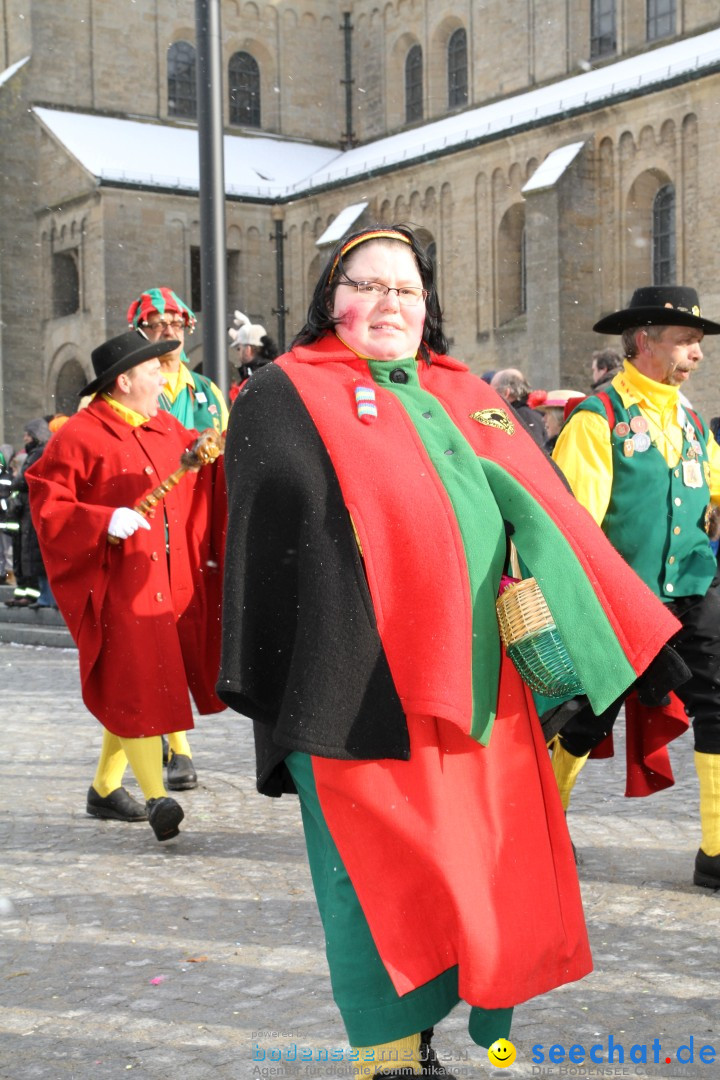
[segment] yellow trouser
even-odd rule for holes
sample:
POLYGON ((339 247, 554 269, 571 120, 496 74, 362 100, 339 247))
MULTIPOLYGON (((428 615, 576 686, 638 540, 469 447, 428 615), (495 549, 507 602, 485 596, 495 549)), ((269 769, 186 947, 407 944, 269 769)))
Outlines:
POLYGON ((354 1047, 359 1053, 359 1060, 353 1062, 355 1080, 369 1080, 377 1074, 403 1069, 412 1069, 414 1074, 419 1075, 422 1071, 420 1060, 420 1034, 418 1033, 395 1041, 368 1047, 354 1047))
POLYGON ((99 795, 104 798, 121 786, 126 767, 129 764, 146 800, 163 797, 167 795, 163 780, 162 765, 162 745, 160 736, 144 738, 120 738, 105 730, 101 752, 92 786, 99 795))
POLYGON ((181 754, 192 758, 192 755, 186 731, 173 732, 167 736, 169 748, 172 754, 181 754))
POLYGON ((696 770, 698 774, 700 789, 701 847, 706 856, 720 855, 720 755, 701 753, 696 751, 694 755, 696 770))
POLYGON ((580 772, 588 759, 588 753, 581 757, 577 757, 571 754, 563 747, 559 737, 556 737, 552 745, 552 767, 560 794, 563 809, 567 812, 571 793, 580 772))

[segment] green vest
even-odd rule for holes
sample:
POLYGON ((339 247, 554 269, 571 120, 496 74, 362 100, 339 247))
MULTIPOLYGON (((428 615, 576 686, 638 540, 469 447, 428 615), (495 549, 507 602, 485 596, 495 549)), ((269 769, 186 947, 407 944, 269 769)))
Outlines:
POLYGON ((194 413, 194 425, 197 430, 201 431, 209 427, 220 433, 222 421, 222 410, 216 395, 213 390, 210 379, 191 370, 191 373, 195 388, 193 405, 194 413))
MULTIPOLYGON (((618 425, 630 425, 632 418, 644 416, 636 403, 626 409, 618 392, 612 387, 606 390, 615 414, 611 433, 613 478, 610 502, 601 526, 610 541, 640 577, 661 600, 669 602, 680 597, 705 594, 718 568, 704 526, 706 510, 710 500, 706 435, 702 425, 686 411, 682 432, 682 460, 672 469, 655 445, 651 424, 647 433, 652 443, 647 450, 636 450, 627 456, 624 445, 634 433, 618 425), (683 462, 696 461, 695 472, 699 486, 690 488, 684 481, 683 462)), ((597 413, 610 422, 602 400, 593 395, 580 403, 574 411, 585 410, 597 413)))
POLYGON ((190 369, 193 387, 185 386, 173 402, 163 393, 160 398, 160 407, 173 415, 187 428, 194 428, 201 432, 209 427, 221 434, 222 416, 221 406, 208 378, 190 369))

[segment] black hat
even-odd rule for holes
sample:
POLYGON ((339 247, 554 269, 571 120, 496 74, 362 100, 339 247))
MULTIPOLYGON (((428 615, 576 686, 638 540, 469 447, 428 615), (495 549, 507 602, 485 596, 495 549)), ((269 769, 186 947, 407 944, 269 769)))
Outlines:
POLYGON ((650 325, 677 325, 694 327, 709 335, 720 333, 720 324, 701 318, 698 294, 694 289, 682 286, 649 286, 635 290, 629 305, 626 309, 604 317, 594 325, 593 330, 599 333, 612 334, 621 334, 626 328, 650 325))
POLYGON ((121 374, 143 362, 161 356, 178 348, 181 342, 175 340, 159 340, 152 343, 139 328, 124 333, 107 341, 92 351, 91 358, 96 378, 86 385, 79 396, 92 394, 110 385, 121 374))

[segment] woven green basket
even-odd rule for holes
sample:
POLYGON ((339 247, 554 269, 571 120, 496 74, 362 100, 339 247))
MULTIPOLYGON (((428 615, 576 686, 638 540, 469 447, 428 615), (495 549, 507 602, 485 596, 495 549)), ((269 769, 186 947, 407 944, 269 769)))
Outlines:
POLYGON ((534 690, 548 697, 562 697, 569 694, 574 695, 583 691, 569 656, 555 628, 548 628, 528 636, 508 647, 507 652, 525 682, 534 690))
POLYGON ((562 697, 581 693, 583 689, 568 653, 561 639, 535 578, 528 578, 507 587, 498 599, 497 608, 500 633, 508 655, 524 680, 530 688, 548 697, 562 697))

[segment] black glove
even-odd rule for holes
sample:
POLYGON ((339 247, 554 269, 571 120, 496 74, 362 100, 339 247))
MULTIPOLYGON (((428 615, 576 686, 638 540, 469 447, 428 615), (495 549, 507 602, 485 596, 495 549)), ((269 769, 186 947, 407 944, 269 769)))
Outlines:
MULTIPOLYGON (((664 645, 648 667, 618 700, 617 704, 634 690, 637 692, 640 703, 647 707, 660 707, 669 704, 669 692, 688 681, 693 674, 676 651, 670 645, 664 645)), ((586 696, 580 695, 547 710, 540 718, 544 738, 547 744, 582 709, 586 708, 589 703, 586 696)))
POLYGON ((586 708, 589 704, 587 696, 579 695, 551 708, 540 717, 540 721, 545 742, 549 743, 554 736, 582 709, 586 708))
POLYGON ((666 706, 669 702, 669 692, 684 684, 692 677, 692 672, 672 646, 664 645, 645 671, 639 676, 633 688, 637 693, 641 704, 648 707, 666 706))

